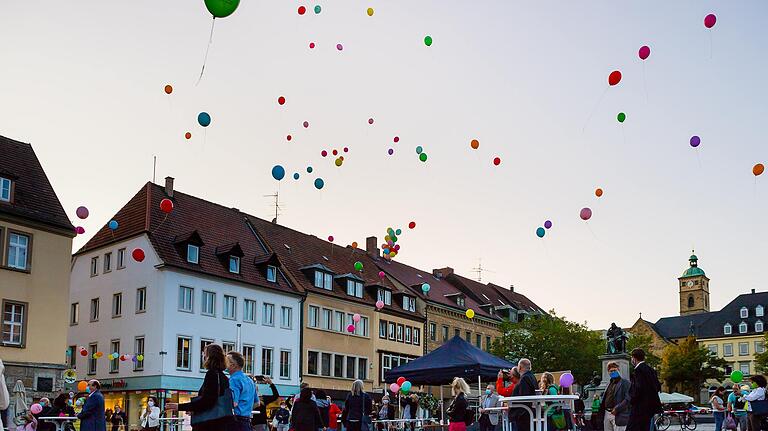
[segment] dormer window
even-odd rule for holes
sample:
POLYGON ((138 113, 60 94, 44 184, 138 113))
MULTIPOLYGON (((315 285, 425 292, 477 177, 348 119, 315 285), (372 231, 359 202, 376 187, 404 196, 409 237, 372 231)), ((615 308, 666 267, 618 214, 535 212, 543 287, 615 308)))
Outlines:
POLYGON ((230 256, 229 259, 229 272, 239 274, 240 272, 240 257, 236 256, 230 256))
POLYGON ((357 280, 347 279, 347 294, 350 296, 354 296, 359 298, 363 298, 363 284, 357 280))
POLYGON ((742 307, 740 310, 740 318, 745 319, 743 318, 748 318, 748 308, 746 307, 742 307))
POLYGON ((377 292, 377 301, 381 301, 386 305, 391 305, 392 295, 391 291, 387 290, 388 289, 379 288, 377 292))
POLYGON ((416 303, 415 298, 407 296, 403 296, 403 309, 407 311, 415 312, 416 310, 416 303))
POLYGON ((315 270, 315 275, 314 286, 320 288, 328 290, 332 290, 332 284, 333 278, 331 274, 319 270, 315 270))
POLYGON ((187 262, 195 264, 199 264, 199 246, 191 244, 187 244, 187 262))
POLYGON ((456 298, 457 304, 458 306, 463 307, 465 306, 465 301, 464 297, 460 296, 457 296, 456 298))
POLYGON ((0 201, 10 202, 11 192, 11 180, 7 178, 0 177, 0 201))
POLYGON ((764 315, 764 308, 762 305, 758 305, 755 309, 755 313, 756 317, 763 317, 764 315))
POLYGON ((267 281, 272 282, 276 282, 277 267, 270 265, 268 267, 267 265, 267 270, 266 277, 267 281))
POLYGON ((723 331, 724 335, 731 335, 732 333, 732 327, 730 323, 726 323, 723 328, 723 331))
POLYGON ((742 334, 746 333, 748 329, 748 326, 746 322, 741 322, 739 326, 739 333, 742 334))
POLYGON ((763 322, 760 320, 758 320, 755 324, 755 332, 762 332, 764 331, 763 322))

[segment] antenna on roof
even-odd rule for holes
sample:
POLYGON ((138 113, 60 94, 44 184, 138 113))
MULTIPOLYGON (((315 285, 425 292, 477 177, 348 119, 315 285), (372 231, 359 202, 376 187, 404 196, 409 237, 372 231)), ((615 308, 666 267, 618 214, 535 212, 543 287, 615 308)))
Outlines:
POLYGON ((264 195, 264 197, 273 197, 274 199, 274 209, 275 213, 273 218, 272 223, 276 224, 277 222, 280 209, 279 198, 279 190, 274 193, 275 194, 268 195, 264 195))
POLYGON ((153 177, 152 182, 155 183, 156 181, 156 165, 157 157, 155 156, 153 156, 153 177))
POLYGON ((476 279, 478 282, 482 282, 482 276, 483 272, 487 272, 494 273, 494 271, 489 270, 482 267, 482 258, 478 258, 479 262, 477 267, 473 268, 472 267, 472 272, 478 273, 477 274, 477 279, 476 279))

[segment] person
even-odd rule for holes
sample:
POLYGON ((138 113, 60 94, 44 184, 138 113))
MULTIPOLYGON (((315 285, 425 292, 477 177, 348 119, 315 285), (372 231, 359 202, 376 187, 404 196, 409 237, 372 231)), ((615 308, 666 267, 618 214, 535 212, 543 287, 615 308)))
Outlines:
POLYGON ((328 428, 329 424, 329 415, 331 400, 327 395, 324 390, 320 389, 315 392, 315 402, 317 406, 321 416, 322 428, 328 428))
POLYGON ((21 428, 17 427, 16 429, 17 431, 21 430, 26 431, 37 431, 38 422, 35 416, 31 411, 27 411, 23 418, 26 424, 21 428))
POLYGON ((751 402, 755 401, 766 400, 766 387, 768 384, 765 377, 761 375, 755 375, 749 379, 758 386, 748 394, 742 397, 742 401, 749 401, 748 410, 748 429, 751 431, 757 431, 761 429, 762 416, 753 414, 751 402))
MULTIPOLYGON (((571 403, 565 403, 562 405, 562 409, 565 421, 565 430, 573 430, 573 416, 571 407, 571 403)), ((561 387, 559 391, 559 395, 571 395, 571 387, 561 387)))
POLYGON ((411 420, 410 422, 405 422, 406 429, 409 428, 413 431, 415 430, 415 421, 412 420, 417 418, 416 417, 418 406, 418 396, 413 393, 400 399, 400 404, 402 408, 402 412, 403 419, 411 420))
POLYGON ((652 422, 655 415, 662 412, 662 406, 658 394, 661 390, 661 386, 656 373, 649 365, 645 363, 645 351, 639 348, 635 348, 631 353, 631 362, 635 368, 635 372, 631 377, 631 382, 629 394, 630 413, 626 429, 626 431, 648 431, 652 425, 652 422))
POLYGON ((467 427, 467 419, 472 414, 470 410, 468 410, 468 402, 465 396, 470 395, 470 390, 469 386, 463 378, 455 377, 451 385, 452 393, 454 398, 447 411, 446 412, 450 420, 448 431, 466 431, 467 427))
POLYGON ((6 378, 4 374, 4 365, 2 359, 0 359, 0 382, 4 384, 0 384, 0 431, 3 431, 4 427, 4 424, 7 424, 7 410, 9 406, 10 402, 10 398, 8 389, 6 383, 6 378))
POLYGON ((747 431, 747 418, 746 403, 740 399, 742 394, 742 389, 740 388, 738 384, 734 384, 732 393, 728 395, 727 404, 727 410, 733 417, 738 427, 739 431, 747 431))
MULTIPOLYGON (((332 430, 337 430, 339 423, 339 417, 343 410, 335 403, 331 402, 329 409, 329 422, 328 427, 332 430)), ((392 409, 393 413, 394 415, 394 409, 392 409)), ((329 399, 330 401, 330 396, 329 399)))
POLYGON ((100 390, 101 386, 99 381, 94 379, 88 382, 88 388, 90 392, 85 402, 81 411, 77 416, 80 421, 80 431, 106 431, 106 423, 104 399, 100 390))
POLYGON ((268 431, 267 418, 267 410, 268 406, 280 397, 278 390, 270 378, 265 376, 263 379, 264 383, 268 384, 273 395, 264 395, 260 396, 256 395, 254 399, 253 408, 257 413, 254 413, 251 419, 251 429, 254 431, 268 431))
POLYGON ((230 377, 229 376, 230 390, 232 393, 234 409, 234 431, 251 431, 252 409, 253 409, 256 390, 253 380, 245 375, 242 370, 245 364, 245 360, 242 354, 238 352, 232 351, 226 354, 225 360, 230 377))
MULTIPOLYGON (((204 364, 206 371, 202 386, 198 391, 198 395, 189 402, 181 404, 175 403, 166 403, 166 409, 170 411, 187 411, 192 413, 194 420, 194 415, 210 411, 216 407, 219 402, 219 398, 227 394, 231 395, 228 378, 223 372, 226 368, 226 361, 222 347, 217 344, 209 344, 205 349, 203 354, 204 364)), ((213 419, 203 421, 192 425, 192 431, 226 431, 231 429, 234 420, 231 409, 229 413, 213 419)))
MULTIPOLYGON (((159 427, 160 410, 158 401, 153 395, 147 398, 146 406, 140 416, 140 422, 143 430, 157 431, 159 427)), ((127 419, 123 422, 127 424, 127 419)))
POLYGON ((42 397, 38 402, 42 408, 39 414, 34 414, 35 419, 38 421, 37 426, 37 431, 56 431, 56 426, 54 423, 38 419, 44 417, 52 417, 51 412, 53 411, 53 407, 49 399, 50 398, 42 397))
MULTIPOLYGON (((549 372, 544 372, 541 377, 539 384, 539 390, 545 395, 558 395, 558 388, 554 382, 554 376, 549 372)), ((557 428, 553 421, 553 415, 561 413, 559 409, 553 408, 549 408, 547 411, 547 427, 548 431, 553 431, 557 428)))
POLYGON ((274 415, 274 419, 276 422, 276 431, 288 431, 290 424, 290 412, 287 407, 285 400, 280 403, 280 407, 275 411, 274 415))
POLYGON ((586 424, 584 420, 585 409, 585 405, 584 400, 580 394, 576 393, 575 395, 578 397, 574 402, 573 422, 574 422, 577 429, 582 429, 586 427, 586 424))
MULTIPOLYGON (((529 359, 523 358, 518 363, 518 370, 521 376, 519 382, 515 387, 512 396, 530 396, 535 395, 538 387, 535 375, 532 371, 532 366, 529 359)), ((530 431, 530 415, 526 409, 520 408, 510 409, 509 419, 515 422, 518 431, 530 431)))
POLYGON ((715 421, 715 431, 722 431, 722 427, 725 417, 725 406, 724 402, 725 394, 725 389, 723 386, 719 386, 715 391, 710 400, 712 410, 715 421))
MULTIPOLYGON (((380 411, 378 411, 377 418, 380 421, 391 421, 395 419, 395 407, 390 404, 390 397, 385 394, 382 398, 380 411)), ((387 424, 382 424, 380 423, 378 428, 380 431, 388 429, 387 424)))
POLYGON ((610 379, 599 408, 598 413, 604 415, 603 424, 604 431, 625 431, 629 418, 629 394, 631 383, 621 375, 619 365, 615 362, 609 362, 606 366, 610 379))
POLYGON ((310 388, 306 387, 300 390, 299 399, 295 401, 290 416, 290 429, 297 431, 316 431, 322 427, 322 420, 316 404, 312 399, 312 392, 310 388))
POLYGON ((352 385, 351 391, 346 398, 345 404, 342 413, 342 422, 347 431, 361 431, 364 422, 369 425, 368 421, 372 410, 372 400, 368 394, 364 392, 362 380, 357 379, 352 385))
MULTIPOLYGON (((49 414, 50 417, 75 417, 76 415, 74 408, 68 403, 69 399, 69 393, 60 393, 54 400, 52 404, 52 408, 49 414)), ((74 425, 70 422, 64 424, 64 431, 75 431, 74 425)), ((55 423, 48 423, 54 427, 44 431, 56 431, 55 423)), ((40 428, 41 424, 39 423, 39 430, 43 431, 43 428, 40 428)))
POLYGON ((512 396, 514 389, 520 378, 520 374, 517 367, 514 367, 508 371, 500 370, 497 376, 496 387, 496 391, 499 396, 506 397, 512 396), (511 384, 506 385, 507 381, 511 384))
POLYGON ((594 393, 591 409, 590 423, 592 430, 598 430, 602 429, 599 424, 604 423, 600 419, 601 398, 599 393, 594 393))
POLYGON ((125 413, 119 405, 115 405, 113 415, 110 417, 111 431, 127 431, 127 417, 125 413))
POLYGON ((499 395, 495 393, 495 386, 492 384, 488 384, 485 391, 480 400, 480 417, 478 421, 480 431, 494 431, 499 422, 499 410, 486 410, 488 409, 500 407, 501 403, 499 395))

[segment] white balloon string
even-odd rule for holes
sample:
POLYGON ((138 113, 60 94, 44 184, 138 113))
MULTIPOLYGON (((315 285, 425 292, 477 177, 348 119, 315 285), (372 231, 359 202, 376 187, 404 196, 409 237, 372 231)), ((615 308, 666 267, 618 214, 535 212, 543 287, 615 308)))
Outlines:
POLYGON ((646 101, 648 104, 649 100, 647 86, 646 76, 645 67, 645 61, 643 61, 642 65, 642 69, 643 81, 646 98, 646 101))
POLYGON ((212 44, 212 39, 214 30, 215 20, 215 16, 212 21, 212 24, 210 33, 209 40, 206 50, 203 63, 199 77, 195 85, 197 86, 201 80, 203 76, 211 44, 212 44))
POLYGON ((582 130, 582 134, 584 133, 588 124, 595 112, 598 108, 600 104, 608 90, 607 86, 604 91, 598 100, 595 106, 589 115, 584 125, 582 130))

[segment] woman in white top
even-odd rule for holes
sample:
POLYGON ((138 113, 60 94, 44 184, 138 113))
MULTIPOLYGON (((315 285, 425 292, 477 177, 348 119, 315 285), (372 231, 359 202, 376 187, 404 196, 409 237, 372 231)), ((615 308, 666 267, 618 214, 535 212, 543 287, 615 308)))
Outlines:
POLYGON ((725 389, 722 385, 716 389, 716 390, 710 400, 711 406, 713 411, 713 415, 715 420, 715 431, 722 431, 722 426, 724 421, 725 411, 724 399, 725 397, 725 389))
POLYGON ((743 397, 743 400, 750 402, 748 406, 748 421, 749 429, 757 431, 760 430, 761 422, 762 417, 753 415, 751 401, 766 400, 766 386, 768 386, 768 381, 761 375, 755 375, 749 379, 758 386, 749 394, 743 397))
POLYGON ((160 410, 158 406, 157 399, 151 396, 148 399, 146 408, 143 410, 140 418, 141 422, 142 430, 155 431, 159 430, 159 424, 160 410))

